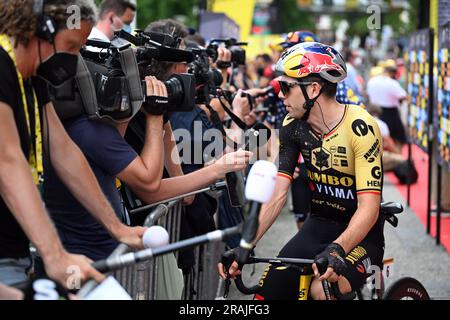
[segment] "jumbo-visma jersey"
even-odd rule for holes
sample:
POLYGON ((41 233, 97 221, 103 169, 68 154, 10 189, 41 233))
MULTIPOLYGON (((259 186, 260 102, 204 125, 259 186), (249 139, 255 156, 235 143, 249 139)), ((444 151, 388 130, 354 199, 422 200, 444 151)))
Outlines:
POLYGON ((381 194, 383 174, 381 158, 382 148, 382 141, 379 129, 375 119, 360 106, 346 105, 344 114, 340 122, 323 138, 312 130, 311 126, 307 122, 294 119, 288 116, 284 119, 280 134, 279 175, 291 180, 300 152, 303 156, 307 169, 307 174, 312 195, 311 202, 311 213, 338 221, 348 222, 357 208, 357 194, 370 193, 381 194))

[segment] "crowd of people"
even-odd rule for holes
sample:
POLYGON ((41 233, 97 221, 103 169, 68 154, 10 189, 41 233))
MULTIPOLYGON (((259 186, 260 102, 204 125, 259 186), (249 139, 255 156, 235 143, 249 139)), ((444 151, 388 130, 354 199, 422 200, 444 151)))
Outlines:
MULTIPOLYGON (((358 257, 364 267, 381 264, 384 242, 378 211, 381 197, 383 171, 394 170, 407 162, 401 153, 406 138, 400 110, 407 94, 399 83, 399 61, 386 60, 373 67, 369 80, 362 76, 369 69, 356 49, 340 53, 328 44, 322 44, 314 32, 303 30, 292 31, 270 45, 271 55, 263 53, 245 63, 236 61, 239 53, 224 45, 217 46, 215 58, 203 55, 206 41, 179 22, 169 19, 152 22, 144 29, 144 34, 163 37, 166 46, 181 54, 193 53, 193 59, 170 61, 152 56, 139 59, 120 53, 122 72, 105 74, 92 67, 92 56, 100 57, 106 49, 99 49, 95 41, 114 44, 117 30, 132 33, 130 25, 136 14, 136 5, 126 0, 103 0, 98 8, 89 0, 10 0, 0 3, 0 144, 0 296, 18 297, 12 287, 35 277, 48 277, 67 287, 68 267, 78 266, 81 283, 91 278, 101 282, 105 277, 92 267, 91 262, 107 258, 120 242, 134 249, 142 249, 143 218, 129 214, 136 199, 148 204, 183 195, 225 178, 228 173, 244 171, 253 159, 267 159, 278 164, 277 188, 273 200, 263 207, 258 241, 282 210, 289 190, 293 200, 293 209, 300 232, 279 252, 282 257, 327 258, 329 270, 319 277, 339 284, 336 290, 345 293, 361 285, 367 277, 348 256, 355 255, 354 248, 362 248, 365 254, 358 257), (187 111, 172 105, 173 111, 164 110, 173 103, 174 87, 170 84, 186 74, 195 74, 195 105, 187 111), (266 146, 245 151, 245 131, 260 122, 273 132, 266 146), (69 12, 65 9, 73 4, 80 8, 80 28, 68 28, 69 12), (143 80, 145 97, 132 91, 143 80), (86 81, 96 87, 89 102, 86 81), (76 105, 84 112, 70 114, 68 105, 76 105), (139 80, 134 82, 130 65, 136 65, 139 80), (99 110, 89 115, 91 104, 99 110), (119 90, 108 91, 108 84, 119 90), (30 244, 37 250, 31 255, 30 244), (202 83, 198 77, 207 74, 202 83)), ((230 193, 225 192, 218 198, 205 194, 183 198, 186 213, 182 215, 181 237, 185 239, 211 231, 237 225, 243 221, 242 208, 230 205, 230 193)), ((268 299, 297 297, 295 274, 272 269, 265 278, 265 291, 258 297, 268 299)), ((187 273, 196 264, 192 251, 186 250, 178 255, 178 267, 187 273)), ((313 298, 324 298, 317 280, 310 291, 313 298)), ((224 278, 237 273, 235 263, 229 272, 219 265, 219 272, 224 278)), ((230 249, 238 247, 240 238, 232 238, 226 242, 230 249)))

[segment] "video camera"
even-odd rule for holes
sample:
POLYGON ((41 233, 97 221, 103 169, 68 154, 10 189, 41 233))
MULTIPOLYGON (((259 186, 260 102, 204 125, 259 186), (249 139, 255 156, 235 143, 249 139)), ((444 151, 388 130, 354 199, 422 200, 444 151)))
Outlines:
MULTIPOLYGON (((175 48, 167 45, 176 45, 176 40, 169 35, 158 33, 148 33, 140 32, 135 36, 123 31, 115 32, 115 36, 110 43, 93 40, 88 40, 86 45, 94 47, 101 48, 101 52, 93 52, 86 49, 81 52, 84 57, 93 77, 97 95, 103 101, 107 101, 109 106, 116 105, 118 101, 113 98, 117 93, 127 91, 124 82, 123 68, 127 68, 126 64, 121 63, 119 58, 122 51, 131 48, 131 44, 138 46, 133 49, 135 57, 136 65, 147 65, 152 63, 152 59, 160 61, 192 61, 193 57, 192 53, 188 51, 175 48)), ((148 99, 146 89, 146 85, 145 81, 140 81, 143 100, 143 105, 147 112, 154 114, 160 114, 166 112, 177 112, 190 111, 194 108, 195 102, 195 80, 193 76, 189 74, 177 74, 171 76, 165 83, 168 94, 168 100, 165 105, 157 103, 146 103, 148 99)), ((146 76, 138 68, 133 71, 133 76, 142 79, 146 76)))
POLYGON ((241 47, 249 44, 245 42, 237 42, 237 40, 233 38, 228 39, 211 39, 210 43, 206 49, 208 56, 212 58, 213 62, 217 61, 218 55, 218 44, 224 43, 227 49, 231 50, 231 63, 236 66, 239 65, 246 65, 246 54, 245 50, 241 47))
POLYGON ((197 45, 190 45, 188 42, 188 49, 190 49, 195 59, 189 64, 188 71, 189 73, 194 75, 195 79, 196 91, 196 96, 195 100, 196 104, 208 104, 210 100, 211 96, 213 97, 217 96, 217 87, 219 87, 223 81, 222 73, 219 70, 210 68, 209 59, 206 49, 203 48, 197 45))

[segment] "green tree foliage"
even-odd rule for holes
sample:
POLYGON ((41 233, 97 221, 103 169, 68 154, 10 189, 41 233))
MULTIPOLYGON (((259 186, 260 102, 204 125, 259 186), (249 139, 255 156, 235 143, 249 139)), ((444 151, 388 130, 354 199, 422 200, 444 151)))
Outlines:
POLYGON ((137 16, 137 26, 142 29, 146 27, 150 22, 161 19, 172 18, 176 16, 184 16, 186 21, 182 21, 188 26, 198 27, 198 17, 196 14, 196 10, 198 13, 198 0, 137 0, 138 13, 137 16))
POLYGON ((279 19, 282 26, 281 32, 286 32, 294 30, 299 30, 303 29, 308 30, 316 30, 315 24, 314 17, 310 12, 303 11, 298 8, 296 0, 282 0, 277 3, 279 13, 279 19))

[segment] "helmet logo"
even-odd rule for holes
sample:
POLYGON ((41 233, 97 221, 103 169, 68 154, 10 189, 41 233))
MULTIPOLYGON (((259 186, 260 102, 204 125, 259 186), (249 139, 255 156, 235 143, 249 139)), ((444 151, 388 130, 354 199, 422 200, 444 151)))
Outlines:
POLYGON ((300 60, 298 68, 298 76, 300 77, 308 75, 314 73, 320 73, 325 70, 342 70, 342 67, 338 64, 334 62, 336 57, 332 51, 332 49, 328 47, 327 50, 328 54, 321 53, 308 51, 303 54, 300 60))

